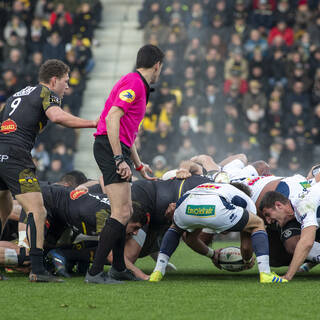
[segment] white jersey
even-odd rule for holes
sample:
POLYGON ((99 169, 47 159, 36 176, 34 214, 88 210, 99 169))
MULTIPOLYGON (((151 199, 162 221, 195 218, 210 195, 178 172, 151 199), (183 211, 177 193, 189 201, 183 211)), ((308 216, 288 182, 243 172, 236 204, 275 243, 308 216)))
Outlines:
POLYGON ((310 226, 314 226, 318 227, 320 222, 320 183, 316 183, 310 188, 308 188, 306 192, 300 194, 296 197, 290 200, 294 209, 294 213, 297 221, 301 224, 301 229, 303 229, 310 226))
POLYGON ((229 230, 239 223, 239 224, 243 224, 243 215, 248 213, 243 209, 247 209, 250 212, 256 213, 255 205, 250 198, 246 194, 229 184, 207 183, 198 186, 184 194, 177 202, 177 207, 174 214, 174 221, 177 226, 184 230, 192 231, 199 228, 208 228, 218 233, 229 230))
POLYGON ((230 180, 232 180, 245 177, 254 177, 259 175, 255 168, 251 165, 249 165, 245 166, 243 162, 241 160, 237 159, 236 159, 225 165, 221 170, 227 172, 228 175, 230 180))

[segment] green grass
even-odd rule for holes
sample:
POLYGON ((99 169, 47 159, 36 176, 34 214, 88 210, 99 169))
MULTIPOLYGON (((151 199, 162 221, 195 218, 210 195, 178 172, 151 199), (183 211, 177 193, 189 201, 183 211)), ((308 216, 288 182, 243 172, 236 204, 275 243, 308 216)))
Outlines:
MULTIPOLYGON (((162 282, 158 283, 138 282, 119 285, 95 285, 85 284, 82 278, 73 278, 61 284, 29 283, 23 275, 10 275, 10 280, 0 282, 0 320, 23 319, 41 320, 60 319, 159 319, 163 320, 168 319, 230 319, 234 320, 243 319, 318 319, 320 306, 319 299, 320 292, 319 287, 320 273, 317 269, 306 275, 299 275, 291 282, 285 285, 261 285, 258 281, 257 269, 238 273, 217 270, 206 257, 199 256, 181 244, 171 261, 180 269, 175 273, 167 274, 162 282)), ((149 274, 153 270, 154 262, 149 258, 139 260, 138 265, 149 274)), ((281 274, 285 273, 286 267, 275 271, 281 274)))

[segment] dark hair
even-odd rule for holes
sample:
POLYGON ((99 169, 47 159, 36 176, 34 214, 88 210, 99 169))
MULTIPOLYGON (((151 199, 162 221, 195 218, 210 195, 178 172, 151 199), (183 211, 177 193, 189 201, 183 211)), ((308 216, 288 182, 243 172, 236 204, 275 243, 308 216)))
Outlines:
POLYGON ((278 201, 284 204, 288 203, 289 201, 287 197, 280 193, 275 191, 268 191, 263 197, 260 203, 259 208, 260 211, 263 211, 264 208, 273 208, 275 204, 276 201, 278 201))
POLYGON ((143 226, 148 223, 147 222, 148 218, 147 217, 146 211, 145 211, 140 203, 136 201, 133 201, 132 204, 133 209, 133 213, 129 221, 130 222, 136 222, 141 223, 142 227, 143 226))
POLYGON ((136 68, 150 68, 154 66, 157 62, 161 62, 159 63, 162 64, 164 58, 164 54, 161 49, 156 46, 149 44, 147 44, 139 49, 137 56, 136 64, 136 68))
POLYGON ((231 182, 230 184, 238 189, 243 192, 250 197, 251 197, 252 194, 250 188, 246 185, 242 183, 238 182, 231 182))
POLYGON ((61 60, 53 59, 49 59, 42 64, 39 71, 39 82, 49 83, 52 77, 56 77, 60 79, 66 74, 70 72, 70 68, 63 62, 61 60))
POLYGON ((80 171, 76 170, 68 172, 66 174, 65 173, 59 181, 69 185, 71 187, 75 187, 88 181, 88 180, 84 173, 80 171))

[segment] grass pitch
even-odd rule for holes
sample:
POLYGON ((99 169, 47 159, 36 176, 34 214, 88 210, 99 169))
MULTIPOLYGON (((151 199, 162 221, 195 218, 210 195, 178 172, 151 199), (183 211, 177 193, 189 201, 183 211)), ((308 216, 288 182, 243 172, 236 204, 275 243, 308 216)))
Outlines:
MULTIPOLYGON (((280 285, 261 285, 258 281, 257 269, 238 273, 217 270, 211 263, 209 259, 198 255, 182 244, 174 255, 171 260, 178 268, 178 272, 167 274, 161 283, 137 282, 132 283, 128 282, 121 285, 99 285, 85 284, 82 278, 73 278, 61 284, 29 283, 25 276, 12 274, 9 281, 0 281, 0 320, 23 319, 42 320, 59 319, 63 320, 76 319, 177 319, 216 319, 220 320, 227 319, 237 320, 242 319, 319 319, 320 301, 319 295, 320 267, 307 274, 297 276, 291 283, 280 285)), ((153 270, 154 262, 149 258, 145 258, 138 261, 138 265, 149 274, 153 270)), ((287 268, 273 269, 280 274, 284 274, 287 268)), ((217 243, 215 247, 222 247, 230 245, 225 243, 217 243)))

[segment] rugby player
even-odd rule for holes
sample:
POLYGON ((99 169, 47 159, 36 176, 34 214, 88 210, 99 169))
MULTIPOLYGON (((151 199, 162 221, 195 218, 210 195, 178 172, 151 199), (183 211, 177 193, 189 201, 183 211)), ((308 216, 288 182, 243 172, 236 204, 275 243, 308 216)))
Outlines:
POLYGON ((144 116, 150 93, 150 84, 157 82, 161 71, 164 54, 158 47, 151 45, 145 45, 138 51, 136 65, 136 72, 130 73, 121 78, 114 86, 106 102, 99 121, 94 144, 94 156, 103 175, 104 184, 103 191, 110 198, 111 210, 111 216, 107 221, 100 235, 99 243, 93 264, 85 278, 85 282, 107 284, 111 278, 122 280, 136 280, 134 275, 126 269, 124 258, 125 234, 125 226, 129 219, 132 212, 130 180, 132 175, 131 168, 131 159, 143 178, 153 180, 147 173, 152 173, 151 168, 141 162, 134 143, 140 123, 144 116), (112 267, 107 275, 103 271, 104 263, 111 249, 113 253, 112 267))
MULTIPOLYGON (((58 240, 64 231, 68 228, 73 229, 74 238, 80 234, 85 235, 90 242, 90 248, 81 252, 77 250, 67 250, 61 249, 62 254, 66 254, 67 260, 78 260, 85 261, 89 263, 90 259, 96 248, 99 234, 104 225, 105 221, 110 215, 110 208, 109 201, 104 194, 94 194, 90 192, 76 190, 56 184, 51 185, 40 182, 41 190, 47 212, 45 246, 46 251, 52 248, 55 248, 58 240)), ((146 213, 141 208, 141 206, 133 202, 134 211, 126 227, 126 235, 134 235, 147 221, 146 213)), ((11 260, 15 256, 15 263, 21 265, 26 261, 22 256, 27 258, 29 254, 20 255, 20 249, 17 245, 13 248, 6 243, 2 243, 3 250, 8 249, 4 252, 5 262, 0 259, 0 263, 4 262, 12 265, 11 260), (18 254, 14 255, 12 249, 15 249, 18 254)), ((19 233, 20 238, 19 243, 25 246, 25 236, 21 230, 19 233)), ((20 222, 25 222, 25 213, 22 211, 20 218, 20 222)), ((60 271, 63 276, 67 275, 63 269, 60 271)))
POLYGON ((12 208, 12 194, 27 212, 30 246, 30 254, 31 264, 30 281, 37 282, 47 282, 60 280, 46 272, 43 263, 43 244, 44 236, 43 232, 46 215, 46 211, 44 207, 39 184, 35 174, 35 169, 30 152, 34 144, 35 139, 39 131, 43 129, 49 119, 54 122, 68 127, 79 128, 93 128, 97 126, 97 121, 81 119, 63 111, 60 107, 63 96, 68 87, 69 74, 69 67, 59 60, 52 59, 44 62, 39 71, 39 84, 33 88, 29 86, 16 93, 8 99, 2 113, 0 133, 0 214, 1 220, 0 227, 1 233, 12 208))
POLYGON ((296 220, 300 224, 301 233, 299 239, 296 244, 294 250, 293 257, 288 270, 284 277, 285 279, 290 280, 292 279, 306 258, 312 261, 319 262, 319 256, 320 243, 315 242, 316 235, 316 231, 318 227, 318 220, 317 213, 320 212, 320 184, 318 183, 309 189, 307 193, 301 194, 294 198, 289 199, 279 192, 273 191, 267 192, 262 199, 259 206, 260 210, 268 223, 273 223, 277 222, 280 227, 284 227, 288 222, 296 220))
MULTIPOLYGON (((257 259, 261 283, 278 283, 287 282, 287 280, 283 279, 270 271, 268 237, 264 227, 264 221, 254 214, 255 210, 255 206, 249 196, 235 187, 229 184, 207 183, 198 186, 185 194, 178 200, 174 214, 173 223, 164 236, 155 268, 149 279, 150 282, 159 282, 163 277, 165 273, 165 269, 169 259, 178 246, 181 235, 188 230, 187 237, 193 240, 189 242, 193 250, 212 259, 214 261, 216 258, 214 250, 210 248, 202 242, 198 235, 202 228, 209 228, 218 233, 228 231, 242 232, 241 241, 249 243, 252 241, 252 247, 257 259)), ((241 255, 248 266, 252 261, 252 252, 249 248, 248 244, 241 245, 241 255)))

